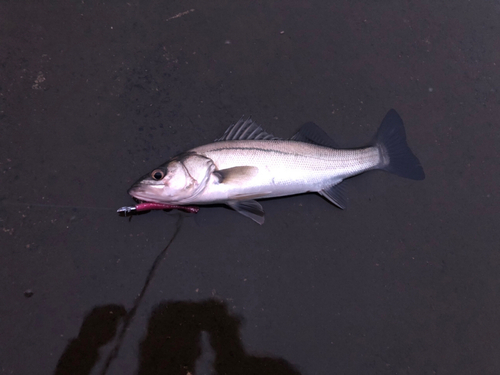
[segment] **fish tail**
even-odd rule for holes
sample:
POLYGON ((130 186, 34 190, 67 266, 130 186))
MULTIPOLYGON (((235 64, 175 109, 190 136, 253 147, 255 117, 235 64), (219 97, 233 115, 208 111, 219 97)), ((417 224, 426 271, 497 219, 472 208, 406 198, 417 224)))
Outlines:
POLYGON ((402 119, 394 109, 391 109, 384 118, 375 137, 375 146, 379 149, 381 157, 379 168, 402 177, 417 180, 421 180, 425 178, 423 169, 417 157, 413 154, 406 141, 406 135, 402 119))

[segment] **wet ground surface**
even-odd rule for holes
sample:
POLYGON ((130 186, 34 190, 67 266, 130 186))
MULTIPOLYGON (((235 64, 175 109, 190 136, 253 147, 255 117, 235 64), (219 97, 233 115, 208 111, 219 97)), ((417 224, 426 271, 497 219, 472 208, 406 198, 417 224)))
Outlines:
POLYGON ((499 173, 500 5, 495 1, 405 1, 269 2, 141 1, 54 1, 43 4, 9 1, 0 3, 0 177, 0 239, 1 243, 0 368, 4 374, 203 374, 212 372, 227 374, 500 374, 499 217, 499 173), (205 208, 197 214, 156 211, 124 219, 114 211, 133 202, 125 191, 135 180, 175 154, 219 138, 228 125, 247 113, 273 135, 289 137, 306 121, 315 121, 343 147, 356 147, 368 143, 388 109, 395 108, 404 119, 409 143, 425 168, 425 181, 406 180, 383 172, 371 172, 348 181, 349 208, 342 211, 315 194, 264 201, 267 222, 261 226, 222 206, 205 208))

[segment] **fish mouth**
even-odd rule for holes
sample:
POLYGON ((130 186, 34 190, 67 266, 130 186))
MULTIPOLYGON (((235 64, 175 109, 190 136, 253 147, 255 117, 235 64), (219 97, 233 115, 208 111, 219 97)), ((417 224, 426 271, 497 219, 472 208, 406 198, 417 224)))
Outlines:
POLYGON ((133 200, 138 204, 156 203, 161 204, 167 204, 169 203, 159 202, 161 201, 156 201, 153 199, 142 199, 135 196, 131 194, 130 194, 133 200))
MULTIPOLYGON (((143 199, 139 196, 142 189, 139 190, 139 195, 135 186, 134 186, 128 190, 128 193, 137 204, 134 209, 138 211, 159 210, 159 209, 168 210, 176 209, 190 213, 197 213, 199 210, 199 208, 195 206, 185 206, 172 203, 168 203, 160 201, 156 201, 153 199, 143 199)), ((124 208, 126 212, 130 212, 131 207, 125 207, 120 209, 122 213, 124 208)))
POLYGON ((165 203, 160 199, 156 199, 156 198, 150 191, 148 192, 145 186, 144 186, 140 184, 134 184, 127 192, 134 200, 135 201, 139 203, 165 203))
POLYGON ((132 199, 138 204, 151 203, 159 203, 157 202, 156 202, 149 200, 140 199, 133 196, 132 195, 132 199))
POLYGON ((131 196, 136 203, 157 203, 159 202, 154 202, 154 200, 150 198, 146 198, 143 194, 140 194, 144 192, 142 191, 137 191, 136 189, 132 188, 130 189, 129 189, 127 193, 131 196))

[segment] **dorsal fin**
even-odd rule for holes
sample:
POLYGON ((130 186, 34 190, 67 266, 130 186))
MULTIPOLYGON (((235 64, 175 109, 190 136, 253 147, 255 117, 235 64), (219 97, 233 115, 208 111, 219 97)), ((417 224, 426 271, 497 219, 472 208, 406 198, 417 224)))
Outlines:
POLYGON ((300 130, 290 139, 295 141, 309 143, 332 148, 339 148, 336 143, 322 129, 312 122, 309 122, 305 124, 300 128, 300 130))
POLYGON ((215 140, 215 142, 221 141, 240 140, 277 140, 282 139, 275 136, 264 131, 259 125, 252 121, 250 117, 245 120, 242 116, 237 123, 230 126, 229 127, 221 138, 215 140))

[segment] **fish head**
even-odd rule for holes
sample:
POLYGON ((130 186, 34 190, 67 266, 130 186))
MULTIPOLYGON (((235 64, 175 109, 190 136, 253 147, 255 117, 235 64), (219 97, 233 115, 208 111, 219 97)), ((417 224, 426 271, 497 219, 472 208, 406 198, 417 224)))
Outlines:
POLYGON ((177 204, 188 203, 192 203, 194 198, 204 190, 215 167, 213 161, 209 158, 190 152, 178 156, 174 158, 145 175, 135 183, 128 191, 131 196, 142 201, 148 202, 177 204))

